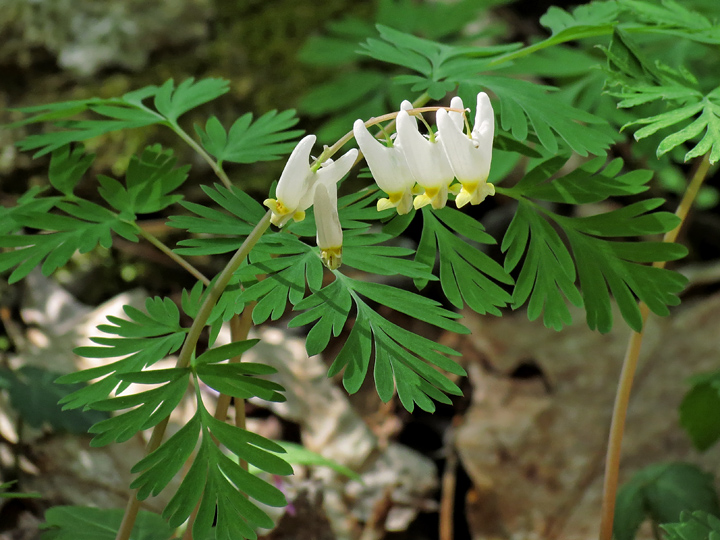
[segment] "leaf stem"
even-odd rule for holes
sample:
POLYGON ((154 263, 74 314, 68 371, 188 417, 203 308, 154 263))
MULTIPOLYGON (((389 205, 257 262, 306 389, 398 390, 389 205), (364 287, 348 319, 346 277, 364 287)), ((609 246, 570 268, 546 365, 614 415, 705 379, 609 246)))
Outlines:
MULTIPOLYGON (((633 381, 637 366, 643 338, 643 331, 637 332, 632 331, 629 341, 620 376, 612 417, 606 457, 599 540, 611 540, 612 536, 615 507, 618 484, 622 440, 633 381)), ((670 243, 674 242, 707 175, 710 165, 708 152, 699 164, 676 210, 676 214, 681 220, 677 227, 665 234, 663 242, 670 243)), ((647 305, 641 302, 640 309, 644 329, 649 313, 647 305)), ((657 261, 653 266, 660 268, 665 267, 665 261, 657 261)))
POLYGON ((220 164, 215 161, 207 152, 176 123, 169 123, 168 126, 201 156, 210 166, 216 175, 222 182, 226 188, 231 189, 232 187, 232 183, 220 164))
MULTIPOLYGON (((272 213, 268 211, 247 237, 241 246, 219 275, 206 294, 205 298, 192 324, 181 350, 176 363, 176 367, 181 368, 188 367, 200 336, 215 305, 235 272, 270 225, 270 218, 272 213)), ((140 503, 137 499, 137 490, 131 494, 116 540, 129 540, 137 515, 140 503)), ((158 448, 164 436, 169 420, 169 415, 155 426, 146 450, 147 455, 158 448)))
POLYGON ((141 236, 156 247, 206 286, 210 285, 210 280, 205 276, 201 272, 185 259, 176 253, 172 251, 169 247, 156 237, 138 225, 138 229, 141 236))

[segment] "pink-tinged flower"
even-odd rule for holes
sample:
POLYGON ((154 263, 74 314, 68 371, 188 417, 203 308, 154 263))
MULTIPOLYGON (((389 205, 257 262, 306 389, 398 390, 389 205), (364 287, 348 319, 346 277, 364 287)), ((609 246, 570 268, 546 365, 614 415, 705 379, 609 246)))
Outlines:
POLYGON ((410 102, 404 102, 402 108, 397 117, 397 138, 396 143, 405 157, 409 169, 414 179, 424 192, 416 197, 413 204, 417 210, 430 203, 434 209, 444 208, 447 200, 448 190, 454 176, 440 140, 431 135, 428 139, 419 133, 416 119, 405 112, 410 102))
POLYGON ((266 199, 264 203, 272 212, 271 222, 277 226, 282 227, 291 219, 301 221, 305 216, 305 212, 313 203, 315 189, 319 183, 335 187, 336 183, 348 172, 354 163, 357 156, 357 149, 352 149, 336 161, 327 160, 318 168, 309 166, 310 153, 316 139, 315 135, 308 135, 301 140, 290 155, 277 186, 275 199, 266 199))
MULTIPOLYGON (((462 188, 456 197, 456 204, 459 208, 469 203, 474 205, 480 203, 489 195, 495 195, 494 185, 487 182, 491 163, 494 132, 494 112, 490 101, 486 93, 482 92, 477 95, 477 107, 474 126, 470 134, 464 134, 461 114, 439 110, 436 117, 439 138, 455 177, 461 182, 462 188)), ((458 96, 451 101, 451 108, 463 108, 463 102, 458 96)))
POLYGON ((387 193, 388 197, 379 199, 376 207, 380 211, 390 208, 396 208, 399 214, 407 214, 412 207, 412 191, 415 181, 408 167, 407 162, 398 144, 386 146, 370 134, 363 121, 358 119, 354 122, 353 130, 354 136, 366 160, 374 179, 379 187, 387 193))

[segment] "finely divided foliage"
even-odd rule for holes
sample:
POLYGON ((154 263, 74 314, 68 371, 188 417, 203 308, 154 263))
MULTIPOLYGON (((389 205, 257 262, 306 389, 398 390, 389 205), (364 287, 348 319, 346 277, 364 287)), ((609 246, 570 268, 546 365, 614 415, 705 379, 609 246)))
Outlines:
MULTIPOLYGON (((332 42, 360 41, 358 46, 304 53, 329 66, 360 59, 379 68, 348 69, 301 101, 310 113, 335 115, 326 128, 350 131, 358 118, 374 130, 370 116, 398 109, 383 102, 389 96, 415 97, 416 109, 433 100, 446 104, 452 91, 473 105, 478 92, 489 92, 498 115, 491 177, 497 198, 469 211, 454 208, 459 186, 451 180, 433 206, 403 205, 401 214, 384 203, 386 194, 370 181, 360 188, 356 179, 326 182, 335 146, 293 175, 303 187, 282 185, 302 210, 283 220, 281 229, 268 230, 270 217, 260 203, 227 178, 223 166, 277 159, 289 154, 301 133, 293 110, 246 114, 228 124, 212 116, 190 136, 183 127, 185 114, 229 92, 228 80, 202 79, 146 87, 112 99, 92 98, 17 109, 27 117, 8 127, 48 124, 50 129, 29 134, 18 146, 38 157, 49 154, 48 186, 32 188, 9 207, 0 207, 0 268, 15 283, 37 267, 47 276, 71 261, 75 253, 111 247, 117 237, 133 242, 145 237, 187 267, 184 257, 233 257, 225 271, 182 292, 181 309, 169 298, 148 298, 144 311, 125 305, 125 317, 109 317, 90 346, 75 349, 78 355, 97 360, 98 367, 62 376, 57 382, 78 385, 60 400, 65 408, 97 411, 92 445, 124 441, 149 428, 162 429, 181 400, 194 399, 196 413, 170 439, 155 446, 133 469, 138 499, 157 495, 183 470, 185 476, 162 515, 173 529, 191 518, 193 538, 254 538, 256 528, 273 526, 262 505, 285 506, 284 494, 261 477, 248 473, 247 464, 272 475, 292 474, 281 445, 217 419, 205 407, 201 387, 235 398, 283 401, 283 388, 266 378, 274 371, 266 365, 236 361, 257 342, 245 339, 224 346, 215 343, 222 324, 243 313, 256 325, 285 319, 288 327, 305 328, 307 353, 321 354, 333 339, 344 339, 328 373, 340 376, 347 391, 356 393, 372 368, 378 394, 385 403, 396 395, 404 408, 431 411, 461 393, 455 379, 466 372, 453 358, 459 353, 434 338, 444 332, 467 333, 460 310, 496 315, 526 306, 528 316, 558 330, 572 322, 570 305, 585 309, 587 325, 604 333, 611 330, 614 301, 627 325, 638 331, 643 326, 638 300, 662 316, 677 302, 686 280, 677 273, 648 264, 683 258, 685 248, 657 240, 679 223, 658 198, 643 198, 653 175, 606 156, 623 123, 640 139, 657 137, 657 154, 720 161, 720 97, 681 65, 669 67, 644 58, 642 37, 670 35, 697 43, 720 44, 718 30, 704 17, 669 0, 657 4, 632 0, 593 2, 569 12, 553 7, 541 20, 551 36, 525 47, 518 43, 483 46, 442 43, 383 25, 374 28, 348 21, 335 27, 332 42), (560 95, 557 88, 518 78, 512 64, 546 49, 565 51, 562 43, 586 39, 605 45, 606 66, 596 48, 582 52, 606 84, 606 94, 592 100, 618 98, 620 109, 641 114, 594 115, 560 95), (190 166, 177 163, 172 151, 153 144, 131 159, 123 179, 93 174, 94 156, 85 152, 83 142, 116 131, 154 125, 167 126, 209 163, 223 184, 201 185, 206 203, 182 201, 190 166), (315 237, 319 221, 324 231, 343 236, 342 259, 324 269, 315 237), (170 214, 167 224, 185 235, 171 250, 144 229, 143 219, 170 214), (504 232, 494 237, 475 217, 491 206, 514 209, 504 232), (97 180, 97 196, 89 200, 76 194, 79 182, 97 180), (408 331, 402 321, 410 317, 427 325, 428 338, 408 331), (176 366, 158 369, 157 362, 177 354, 176 366), (207 326, 208 350, 196 347, 207 326), (324 191, 310 203, 319 184, 324 191)), ((460 29, 467 14, 479 11, 475 2, 456 3, 451 26, 425 36, 448 35, 460 29)), ((678 535, 690 527, 717 529, 706 516, 686 517, 667 532, 678 535)), ((61 539, 74 525, 64 513, 48 513, 48 525, 61 539)), ((428 141, 440 148, 444 140, 429 123, 428 141)), ((390 141, 393 124, 386 124, 377 138, 390 141)), ((268 199, 275 213, 288 210, 280 200, 268 199)), ((381 10, 399 9, 394 1, 381 0, 381 10)), ((409 155, 401 141, 395 157, 409 155)), ((421 114, 410 105, 403 114, 421 114)))

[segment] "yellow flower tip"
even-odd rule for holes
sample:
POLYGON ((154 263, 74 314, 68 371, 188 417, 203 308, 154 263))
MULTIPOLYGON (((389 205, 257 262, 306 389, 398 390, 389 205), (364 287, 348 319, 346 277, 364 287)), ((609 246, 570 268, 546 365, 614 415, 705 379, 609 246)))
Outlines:
POLYGON ((409 213, 412 208, 412 198, 410 192, 396 192, 394 193, 389 193, 389 197, 380 199, 377 202, 377 211, 383 211, 391 208, 395 208, 398 214, 403 215, 409 213))
POLYGON ((455 195, 457 195, 461 192, 462 185, 458 183, 453 183, 448 189, 449 192, 455 195))
POLYGON ((473 205, 477 205, 484 201, 487 196, 491 196, 495 194, 495 188, 493 184, 489 183, 474 183, 470 184, 464 184, 462 189, 455 199, 456 205, 459 209, 469 203, 473 205))
POLYGON ((272 211, 271 222, 274 225, 281 227, 285 225, 292 216, 297 221, 301 220, 304 216, 305 213, 302 211, 291 214, 291 211, 281 202, 275 199, 267 199, 262 203, 272 211), (303 216, 299 219, 295 218, 299 215, 303 216))
POLYGON ((411 191, 412 195, 420 195, 424 193, 424 188, 417 184, 416 184, 412 187, 411 191))
POLYGON ((427 196, 428 195, 424 193, 424 194, 416 196, 413 203, 414 208, 417 210, 431 203, 432 202, 431 198, 427 196))
POLYGON ((297 222, 301 221, 305 219, 306 213, 305 211, 296 211, 293 215, 292 217, 295 222, 297 222))
POLYGON ((321 259, 324 265, 330 270, 335 270, 341 266, 342 262, 342 246, 337 247, 333 247, 321 250, 321 259))
POLYGON ((277 204, 277 203, 276 199, 268 198, 263 201, 263 205, 267 207, 274 212, 276 212, 277 204))
POLYGON ((472 195, 463 188, 459 194, 456 197, 455 201, 457 208, 461 208, 467 204, 472 201, 472 195))
POLYGON ((377 210, 378 212, 393 208, 397 206, 397 203, 394 203, 391 199, 387 198, 382 198, 377 201, 377 210))

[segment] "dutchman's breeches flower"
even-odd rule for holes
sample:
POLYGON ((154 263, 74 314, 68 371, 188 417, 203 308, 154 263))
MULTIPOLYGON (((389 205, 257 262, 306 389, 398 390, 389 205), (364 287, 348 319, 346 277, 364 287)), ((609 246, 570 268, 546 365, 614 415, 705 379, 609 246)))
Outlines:
POLYGON ((286 224, 291 218, 298 222, 305 218, 305 210, 314 205, 317 230, 317 242, 321 252, 321 257, 326 266, 333 271, 341 265, 342 243, 343 237, 337 210, 337 183, 352 167, 358 155, 357 149, 352 149, 336 161, 329 159, 323 162, 321 166, 309 166, 310 152, 316 139, 315 135, 308 135, 301 140, 291 154, 276 187, 276 199, 265 199, 264 204, 272 211, 271 222, 280 227, 286 224))
POLYGON ((454 176, 440 140, 431 138, 427 139, 419 133, 416 119, 408 114, 404 107, 397 115, 397 138, 396 143, 401 149, 413 178, 424 190, 423 194, 417 196, 414 201, 414 207, 418 209, 430 203, 434 209, 443 208, 447 202, 448 190, 454 176))
POLYGON ((334 190, 336 184, 350 169, 354 163, 357 156, 357 149, 352 149, 336 161, 328 160, 323 163, 321 167, 309 166, 310 152, 317 138, 313 135, 308 135, 301 140, 290 155, 276 188, 276 199, 266 199, 263 204, 272 210, 271 222, 278 227, 282 227, 291 219, 301 221, 305 216, 305 212, 313 203, 315 189, 318 184, 332 185, 334 190))
POLYGON ((399 145, 386 146, 371 135, 362 120, 356 120, 353 127, 354 136, 367 162, 373 177, 380 188, 388 194, 388 198, 382 198, 378 200, 377 205, 378 212, 393 207, 397 209, 398 214, 407 214, 412 208, 412 191, 415 181, 409 170, 405 157, 399 145))
POLYGON ((317 244, 321 251, 321 259, 327 268, 334 270, 341 266, 343 234, 338 214, 337 203, 337 192, 335 183, 326 185, 319 182, 315 189, 313 204, 315 215, 317 231, 317 244))
MULTIPOLYGON (((492 106, 486 93, 482 92, 477 95, 477 107, 474 126, 470 134, 466 135, 463 129, 462 120, 457 113, 438 110, 436 118, 438 129, 438 136, 454 174, 463 187, 456 197, 456 204, 458 208, 470 203, 474 205, 480 203, 489 195, 494 195, 495 191, 493 184, 487 182, 491 162, 494 131, 494 114, 492 106)), ((451 108, 463 109, 463 102, 458 96, 451 101, 451 108)))

